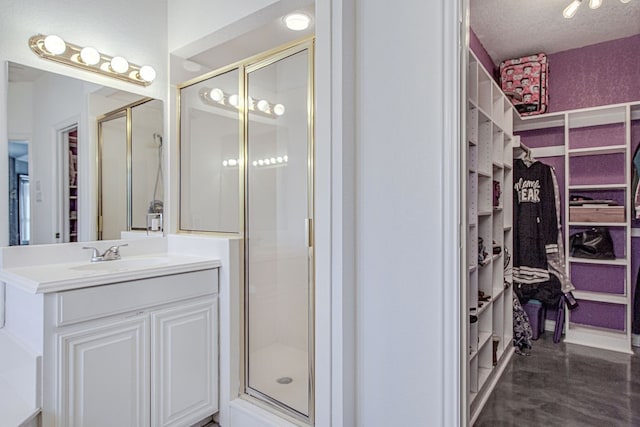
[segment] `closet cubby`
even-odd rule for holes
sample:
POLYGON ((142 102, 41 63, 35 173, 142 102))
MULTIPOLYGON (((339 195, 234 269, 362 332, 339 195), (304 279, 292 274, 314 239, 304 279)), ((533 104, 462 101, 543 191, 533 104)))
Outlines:
POLYGON ((514 130, 526 139, 526 144, 542 151, 549 149, 564 154, 564 188, 560 191, 565 196, 560 214, 563 221, 568 275, 575 288, 574 295, 580 305, 574 310, 566 309, 565 342, 602 348, 631 354, 631 314, 633 303, 632 299, 631 254, 631 203, 633 191, 631 183, 633 121, 640 118, 640 103, 635 102, 554 113, 542 116, 514 117, 514 130), (571 255, 571 235, 593 227, 606 227, 612 238, 616 259, 586 258, 571 255), (610 201, 610 205, 617 205, 616 215, 602 214, 602 205, 592 204, 593 211, 570 209, 570 196, 582 196, 598 201, 610 201))
POLYGON ((467 172, 466 205, 466 264, 469 269, 464 281, 466 288, 466 306, 469 312, 467 353, 469 424, 474 422, 513 352, 512 339, 512 295, 510 286, 505 287, 505 282, 511 282, 511 272, 504 269, 505 249, 510 254, 512 250, 512 182, 513 106, 490 75, 477 60, 473 53, 469 53, 469 67, 467 75, 466 146, 463 170, 467 172), (494 243, 501 249, 494 253, 494 243), (472 316, 476 316, 477 320, 471 323, 472 316), (498 188, 500 195, 496 197, 498 188))

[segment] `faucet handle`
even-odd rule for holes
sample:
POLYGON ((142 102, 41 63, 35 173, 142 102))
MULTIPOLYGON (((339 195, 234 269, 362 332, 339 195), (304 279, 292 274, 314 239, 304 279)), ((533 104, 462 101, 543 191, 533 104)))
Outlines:
POLYGON ((120 259, 120 254, 119 249, 124 246, 128 246, 128 243, 118 245, 114 245, 107 249, 103 255, 102 256, 103 259, 111 260, 115 260, 120 259))
POLYGON ((108 249, 115 253, 119 253, 120 246, 121 247, 128 246, 128 243, 123 243, 125 244, 115 245, 108 249))
POLYGON ((85 246, 81 248, 84 249, 89 249, 93 251, 92 254, 91 262, 95 262, 100 260, 101 258, 100 254, 97 248, 93 247, 85 246))

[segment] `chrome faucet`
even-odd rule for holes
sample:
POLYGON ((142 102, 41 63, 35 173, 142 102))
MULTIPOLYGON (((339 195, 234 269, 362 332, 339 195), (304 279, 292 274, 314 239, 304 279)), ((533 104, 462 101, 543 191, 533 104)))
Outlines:
POLYGON ((96 262, 114 260, 118 260, 122 258, 119 251, 120 247, 129 245, 125 243, 125 244, 110 246, 101 256, 98 249, 94 247, 88 247, 86 246, 82 249, 90 249, 94 252, 92 252, 91 262, 96 262))

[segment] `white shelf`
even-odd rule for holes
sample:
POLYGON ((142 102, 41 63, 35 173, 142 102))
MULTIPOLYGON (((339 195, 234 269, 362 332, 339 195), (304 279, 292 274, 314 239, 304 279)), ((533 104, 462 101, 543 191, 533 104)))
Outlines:
POLYGON ((570 222, 567 224, 571 227, 597 227, 601 226, 612 227, 625 227, 629 224, 626 222, 570 222))
MULTIPOLYGON (((583 192, 624 192, 624 204, 629 203, 630 177, 628 171, 631 165, 630 152, 630 108, 639 105, 637 102, 589 108, 565 112, 566 127, 565 139, 567 146, 565 164, 565 194, 583 192), (595 163, 601 161, 599 157, 612 154, 624 157, 620 163, 606 178, 617 182, 606 184, 569 185, 573 180, 571 174, 572 168, 581 157, 590 156, 589 163, 595 163), (592 133, 592 129, 601 133, 605 129, 597 127, 612 124, 625 136, 614 140, 617 144, 592 147, 571 148, 584 144, 592 133), (572 132, 580 128, 584 128, 584 132, 572 132)), ((567 227, 608 227, 617 232, 623 231, 623 242, 616 241, 616 250, 618 254, 626 254, 625 258, 609 259, 592 259, 567 256, 570 252, 569 237, 566 236, 567 261, 570 265, 569 272, 575 275, 571 278, 577 288, 606 289, 588 285, 588 276, 576 274, 577 269, 589 267, 589 271, 598 270, 597 275, 607 277, 605 267, 616 266, 623 268, 623 277, 617 273, 614 277, 619 289, 625 289, 625 294, 616 294, 605 292, 574 290, 574 295, 577 300, 607 303, 622 306, 625 312, 624 321, 625 331, 576 324, 572 319, 573 312, 567 309, 567 330, 565 342, 598 347, 623 352, 629 352, 631 337, 630 330, 632 301, 629 294, 630 285, 635 278, 631 278, 631 220, 620 222, 568 222, 567 227)), ((589 303, 579 311, 584 322, 590 322, 589 303)), ((629 207, 625 206, 627 216, 629 216, 629 207)), ((568 209, 572 206, 565 202, 568 209)))
POLYGON ((594 259, 575 257, 568 257, 568 262, 572 263, 593 264, 605 265, 624 266, 628 266, 628 261, 622 258, 610 259, 594 259))
POLYGON ((479 367, 478 370, 478 386, 479 390, 482 389, 486 381, 489 377, 491 373, 494 370, 491 368, 487 368, 479 367))
POLYGON ((625 305, 628 301, 628 297, 626 295, 605 293, 598 292, 582 291, 575 290, 573 293, 575 298, 579 300, 584 300, 602 302, 617 304, 625 305))
POLYGON ((625 190, 628 186, 625 184, 594 184, 590 185, 569 185, 568 188, 570 190, 581 190, 585 191, 592 190, 625 190))
POLYGON ((569 323, 564 341, 567 343, 576 344, 606 349, 629 354, 633 354, 631 347, 631 341, 626 332, 613 330, 607 330, 600 328, 581 325, 573 323, 569 323))
MULTIPOLYGON (((468 109, 466 116, 467 139, 478 145, 466 144, 467 153, 464 168, 475 170, 467 175, 470 183, 466 201, 471 214, 464 217, 468 222, 477 221, 477 227, 466 227, 466 266, 475 265, 477 261, 477 252, 472 246, 477 246, 479 237, 483 238, 488 251, 492 250, 491 240, 495 239, 512 253, 512 240, 509 232, 513 225, 510 190, 512 186, 513 168, 512 158, 514 138, 512 134, 514 108, 510 100, 506 98, 491 76, 484 69, 473 55, 469 53, 469 71, 467 78, 468 109), (503 192, 500 206, 492 206, 493 188, 492 181, 498 181, 503 192)), ((505 320, 512 310, 512 300, 504 297, 504 289, 494 289, 494 282, 502 282, 502 255, 490 253, 484 265, 479 264, 464 277, 464 285, 474 293, 480 290, 492 295, 488 301, 480 301, 471 293, 464 302, 468 308, 470 303, 477 306, 474 315, 478 316, 478 321, 470 326, 474 333, 468 339, 478 340, 478 344, 470 341, 466 345, 477 350, 467 356, 470 412, 477 414, 503 370, 492 366, 492 331, 496 328, 502 331, 513 326, 505 320)))
POLYGON ((582 156, 598 155, 613 154, 625 154, 627 149, 626 145, 613 145, 611 146, 594 147, 571 149, 567 150, 568 155, 573 157, 582 156))

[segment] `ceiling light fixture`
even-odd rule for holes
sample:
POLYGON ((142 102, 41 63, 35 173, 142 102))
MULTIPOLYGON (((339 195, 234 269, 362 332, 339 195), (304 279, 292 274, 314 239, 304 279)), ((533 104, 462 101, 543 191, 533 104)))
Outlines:
MULTIPOLYGON (((576 13, 580 6, 583 0, 573 0, 563 11, 563 16, 568 19, 572 18, 576 13)), ((602 0, 589 0, 589 8, 594 9, 598 9, 602 4, 602 0)), ((623 3, 628 3, 632 0, 619 0, 623 3)))
POLYGON ((289 14, 284 17, 284 22, 288 29, 295 31, 301 31, 305 30, 309 27, 310 23, 310 17, 303 13, 296 12, 289 14))
POLYGON ((92 47, 82 47, 65 41, 58 36, 52 35, 47 36, 39 34, 31 37, 29 41, 29 45, 33 52, 42 58, 114 78, 147 87, 156 77, 156 71, 149 65, 140 66, 130 63, 124 58, 120 56, 113 57, 102 53, 92 47))

